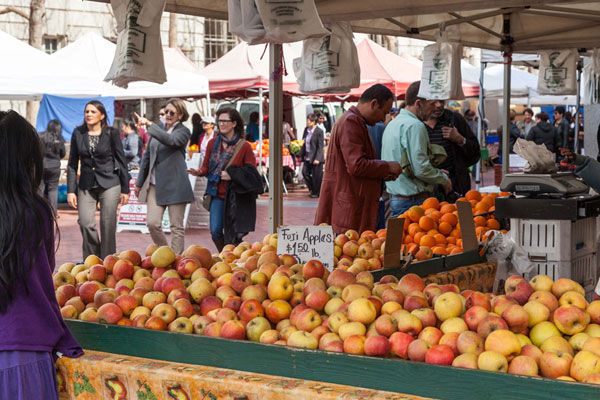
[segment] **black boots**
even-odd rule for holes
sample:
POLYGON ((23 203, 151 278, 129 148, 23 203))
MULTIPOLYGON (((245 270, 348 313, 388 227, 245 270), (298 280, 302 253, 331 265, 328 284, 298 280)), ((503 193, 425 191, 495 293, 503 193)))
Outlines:
POLYGON ((224 242, 224 238, 220 238, 222 239, 214 240, 213 241, 217 249, 220 254, 225 244, 224 242))

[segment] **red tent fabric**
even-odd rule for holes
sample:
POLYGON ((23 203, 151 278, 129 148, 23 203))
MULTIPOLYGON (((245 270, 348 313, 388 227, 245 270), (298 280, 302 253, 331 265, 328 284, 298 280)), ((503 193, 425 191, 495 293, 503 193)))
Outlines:
MULTIPOLYGON (((218 98, 231 97, 247 97, 256 96, 259 88, 269 91, 269 52, 265 45, 249 45, 245 42, 242 42, 222 57, 201 70, 201 74, 205 75, 209 81, 209 89, 212 97, 218 98)), ((299 57, 301 53, 301 43, 283 44, 284 67, 288 74, 283 76, 283 92, 298 94, 298 87, 293 70, 293 59, 299 57)))

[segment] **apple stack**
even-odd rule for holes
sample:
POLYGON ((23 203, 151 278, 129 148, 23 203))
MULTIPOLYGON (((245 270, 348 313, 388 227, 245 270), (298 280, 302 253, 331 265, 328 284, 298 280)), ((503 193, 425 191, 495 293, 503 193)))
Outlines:
POLYGON ((408 274, 399 280, 390 274, 375 283, 371 273, 355 262, 346 270, 339 268, 329 273, 317 259, 299 265, 293 256, 275 254, 276 237, 270 235, 261 243, 226 246, 221 254, 214 256, 203 246, 191 246, 179 257, 169 247, 149 246, 144 259, 136 251, 126 251, 102 260, 91 256, 80 266, 62 265, 54 276, 57 299, 64 317, 97 322, 291 346, 361 355, 399 358, 433 364, 598 383, 600 379, 600 301, 586 303, 581 285, 569 279, 554 280, 540 274, 529 281, 518 275, 506 280, 504 296, 466 290, 461 292, 456 285, 425 284, 418 275, 408 274))

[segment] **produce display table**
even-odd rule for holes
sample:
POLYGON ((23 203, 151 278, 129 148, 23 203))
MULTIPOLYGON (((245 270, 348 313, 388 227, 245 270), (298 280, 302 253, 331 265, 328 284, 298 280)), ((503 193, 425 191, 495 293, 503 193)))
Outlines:
POLYGON ((165 392, 169 387, 189 389, 189 399, 349 399, 413 399, 417 398, 454 399, 557 399, 598 400, 600 391, 597 386, 542 378, 440 366, 397 359, 361 356, 202 336, 86 322, 66 319, 67 325, 88 354, 77 360, 62 359, 58 362, 63 398, 82 399, 186 399, 186 397, 166 397, 165 392), (108 385, 114 388, 117 380, 126 383, 128 394, 121 397, 109 397, 108 385), (148 395, 148 388, 152 391, 153 397, 148 395))
POLYGON ((158 400, 187 399, 245 399, 249 400, 268 399, 288 400, 307 399, 321 399, 325 400, 352 399, 386 400, 391 399, 416 400, 425 398, 346 386, 299 379, 286 379, 278 376, 250 373, 233 370, 155 360, 86 350, 85 355, 78 359, 63 358, 57 363, 61 399, 154 399, 158 400))
MULTIPOLYGON (((293 171, 294 167, 294 163, 292 158, 293 157, 289 155, 287 156, 282 156, 282 166, 286 166, 292 169, 293 171)), ((269 157, 267 156, 263 156, 262 161, 262 165, 268 166, 269 164, 269 157)), ((259 158, 257 153, 256 155, 257 165, 259 164, 259 158)))
POLYGON ((477 264, 460 267, 450 271, 429 275, 423 278, 426 285, 432 283, 440 285, 447 284, 454 284, 458 286, 460 290, 469 290, 480 291, 485 293, 492 292, 497 268, 497 264, 493 262, 485 262, 477 264))

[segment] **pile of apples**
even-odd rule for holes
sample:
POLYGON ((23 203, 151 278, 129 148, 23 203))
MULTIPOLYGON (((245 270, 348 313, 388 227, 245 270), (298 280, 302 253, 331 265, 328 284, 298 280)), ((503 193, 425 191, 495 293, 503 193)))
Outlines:
POLYGON ((144 257, 132 250, 102 259, 90 255, 82 265, 63 264, 53 276, 57 299, 64 318, 154 329, 362 355, 398 358, 434 364, 592 383, 600 383, 600 301, 586 302, 582 286, 569 279, 553 280, 545 275, 539 275, 528 281, 519 275, 506 279, 504 295, 495 295, 467 290, 461 292, 456 285, 425 284, 416 274, 409 274, 399 279, 389 274, 376 283, 372 274, 362 267, 336 268, 330 274, 317 259, 300 265, 292 255, 276 255, 276 237, 268 235, 262 243, 229 245, 218 255, 212 255, 208 249, 193 244, 179 257, 168 247, 148 246, 144 257))

